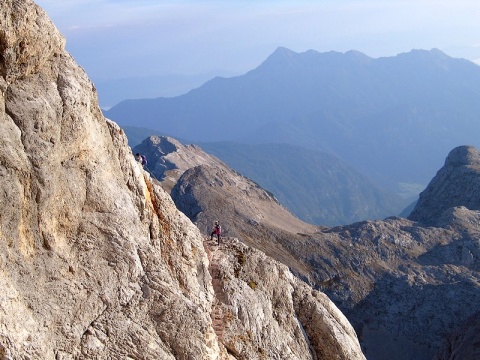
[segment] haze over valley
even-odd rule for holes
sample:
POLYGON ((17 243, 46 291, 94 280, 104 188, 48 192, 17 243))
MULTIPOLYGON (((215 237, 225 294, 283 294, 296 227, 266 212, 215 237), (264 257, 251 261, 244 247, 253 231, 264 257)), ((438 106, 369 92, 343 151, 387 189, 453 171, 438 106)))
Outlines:
MULTIPOLYGON (((400 214, 417 196, 442 164, 445 156, 451 148, 465 144, 477 145, 480 131, 480 104, 477 100, 480 94, 480 67, 468 60, 452 58, 438 50, 415 50, 392 57, 373 59, 357 51, 320 53, 312 50, 298 54, 286 48, 279 48, 256 68, 240 76, 229 78, 215 78, 196 89, 178 97, 134 100, 126 100, 103 113, 131 131, 131 126, 141 126, 191 142, 196 142, 277 195, 282 202, 304 220, 326 225, 340 224, 400 214), (318 179, 328 177, 329 168, 316 165, 312 151, 328 154, 344 162, 371 182, 372 191, 376 186, 391 194, 389 200, 382 198, 383 205, 364 202, 365 211, 361 203, 343 210, 341 216, 335 216, 329 201, 320 200, 315 206, 324 206, 332 214, 331 218, 312 216, 316 211, 302 203, 307 210, 292 206, 295 198, 314 197, 326 190, 324 181, 318 179), (303 195, 286 195, 280 184, 271 186, 273 177, 291 184, 306 179, 312 181, 310 186, 289 187, 303 195), (285 168, 283 173, 261 166, 259 159, 267 157, 278 169, 285 168), (277 147, 278 156, 264 148, 253 146, 262 144, 287 144, 277 147), (303 169, 290 173, 296 160, 302 163, 303 169), (295 146, 296 157, 291 156, 290 146, 295 146), (317 175, 309 175, 313 168, 317 175)), ((341 203, 351 202, 352 194, 337 183, 335 198, 341 203)))

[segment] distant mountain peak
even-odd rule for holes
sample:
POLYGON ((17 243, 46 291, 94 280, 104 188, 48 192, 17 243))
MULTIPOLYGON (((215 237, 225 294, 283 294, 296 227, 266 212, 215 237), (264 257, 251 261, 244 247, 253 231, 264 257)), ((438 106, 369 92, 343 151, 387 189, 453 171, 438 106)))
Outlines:
POLYGON ((167 136, 158 136, 154 135, 144 140, 145 145, 151 144, 156 147, 160 150, 162 154, 169 154, 178 150, 178 149, 183 147, 183 145, 177 140, 171 137, 167 136))
POLYGON ((272 56, 290 56, 298 54, 298 53, 285 47, 280 47, 282 46, 278 47, 277 48, 271 55, 272 56))
POLYGON ((351 60, 364 63, 367 62, 373 61, 374 59, 361 52, 357 50, 352 50, 345 52, 344 55, 347 59, 351 59, 351 60))
POLYGON ((399 57, 412 57, 416 59, 420 58, 429 59, 435 58, 442 59, 450 59, 452 58, 437 48, 433 48, 429 50, 421 49, 413 49, 408 52, 403 53, 396 55, 399 57))
POLYGON ((429 52, 433 54, 435 54, 445 56, 449 56, 444 53, 444 52, 437 48, 432 48, 429 52))
POLYGON ((259 67, 266 66, 270 67, 274 66, 278 66, 292 61, 293 58, 299 55, 299 54, 287 48, 283 47, 278 47, 259 67))
POLYGON ((332 51, 321 53, 312 49, 299 53, 284 47, 278 47, 258 68, 270 68, 268 69, 276 68, 287 65, 296 64, 304 65, 307 62, 317 62, 320 58, 336 61, 343 59, 347 61, 362 62, 372 61, 373 59, 361 52, 356 50, 350 50, 344 53, 336 51, 332 51))

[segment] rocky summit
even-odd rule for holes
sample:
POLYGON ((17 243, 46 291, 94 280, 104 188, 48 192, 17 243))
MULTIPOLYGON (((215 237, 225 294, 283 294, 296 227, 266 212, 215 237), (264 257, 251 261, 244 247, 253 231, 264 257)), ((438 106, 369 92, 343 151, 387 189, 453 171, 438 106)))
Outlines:
POLYGON ((461 146, 454 149, 448 154, 444 165, 432 180, 429 186, 421 193, 417 204, 409 217, 410 219, 424 223, 425 225, 440 226, 445 225, 445 220, 442 216, 443 213, 456 206, 464 206, 471 210, 480 210, 480 154, 473 146, 461 146))
POLYGON ((123 131, 114 123, 104 118, 98 106, 96 90, 85 73, 64 49, 65 41, 42 9, 29 0, 5 0, 0 9, 0 232, 0 359, 360 359, 364 359, 355 331, 342 313, 326 296, 293 276, 286 266, 232 238, 218 246, 206 241, 196 226, 176 208, 171 198, 134 159, 123 131))
MULTIPOLYGON (((197 147, 190 155, 200 154, 198 161, 187 170, 182 162, 170 165, 178 170, 179 176, 170 194, 178 207, 207 235, 214 220, 219 220, 225 231, 227 246, 230 235, 237 237, 245 243, 288 265, 292 272, 329 296, 353 324, 368 360, 392 359, 397 360, 444 358, 454 348, 469 354, 475 353, 467 339, 473 339, 472 318, 479 311, 480 297, 479 268, 480 248, 480 213, 476 206, 477 184, 480 178, 479 153, 474 147, 462 146, 451 150, 443 167, 425 190, 409 218, 391 217, 380 221, 366 221, 338 227, 317 227, 301 222, 279 206, 269 193, 219 162, 204 162, 205 157, 197 147)), ((163 156, 173 159, 186 156, 191 148, 180 145, 163 156)), ((156 141, 144 140, 144 146, 155 147, 156 141)))

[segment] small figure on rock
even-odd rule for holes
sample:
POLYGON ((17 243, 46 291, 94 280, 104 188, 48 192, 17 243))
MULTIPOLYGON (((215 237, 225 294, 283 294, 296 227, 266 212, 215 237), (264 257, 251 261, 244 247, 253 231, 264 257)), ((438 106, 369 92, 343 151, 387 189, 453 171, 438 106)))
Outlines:
POLYGON ((213 230, 211 234, 211 241, 213 240, 213 236, 216 235, 217 235, 217 242, 218 246, 220 244, 221 234, 221 227, 219 223, 219 221, 215 221, 215 226, 214 224, 213 230))
POLYGON ((145 167, 147 163, 147 160, 145 156, 138 153, 136 153, 135 158, 137 162, 141 163, 142 166, 145 167))

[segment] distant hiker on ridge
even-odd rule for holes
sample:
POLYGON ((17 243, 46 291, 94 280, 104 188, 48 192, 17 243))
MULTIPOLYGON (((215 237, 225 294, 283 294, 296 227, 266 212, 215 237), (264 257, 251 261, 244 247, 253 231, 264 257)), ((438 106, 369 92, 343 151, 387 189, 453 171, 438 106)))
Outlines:
POLYGON ((215 234, 217 235, 217 242, 218 246, 220 244, 221 234, 221 227, 219 223, 219 221, 215 221, 215 226, 214 224, 213 230, 211 234, 211 238, 210 240, 212 241, 215 234))
POLYGON ((143 167, 145 167, 147 163, 146 157, 143 155, 138 154, 140 153, 136 153, 135 158, 137 162, 141 163, 143 167))

